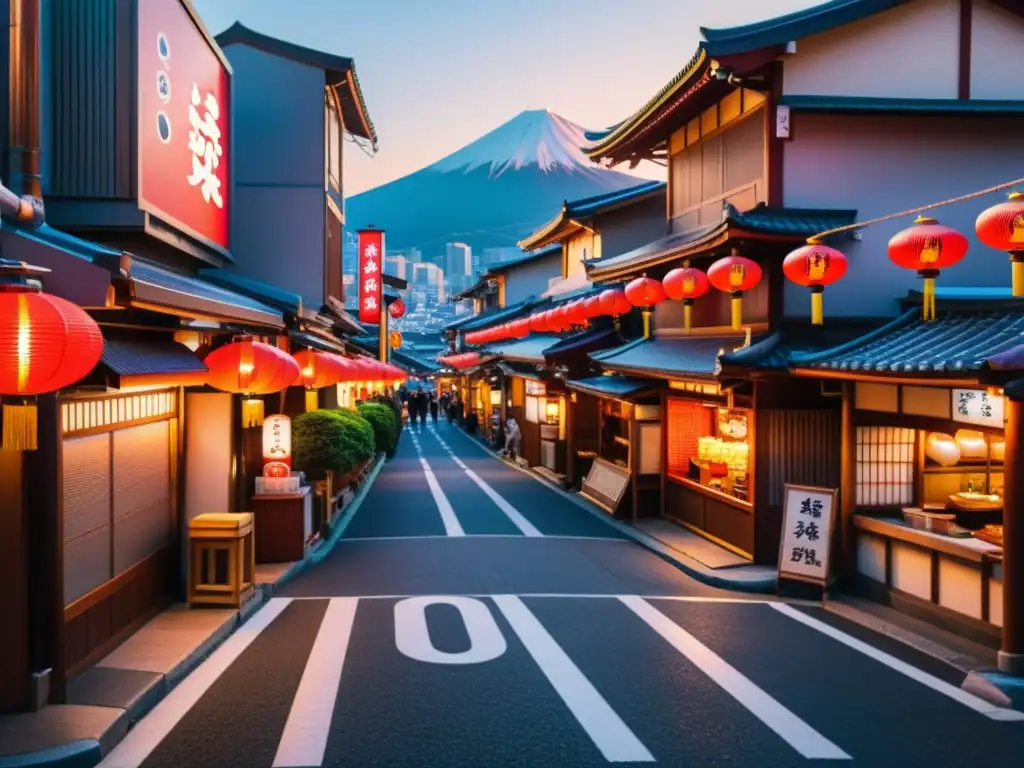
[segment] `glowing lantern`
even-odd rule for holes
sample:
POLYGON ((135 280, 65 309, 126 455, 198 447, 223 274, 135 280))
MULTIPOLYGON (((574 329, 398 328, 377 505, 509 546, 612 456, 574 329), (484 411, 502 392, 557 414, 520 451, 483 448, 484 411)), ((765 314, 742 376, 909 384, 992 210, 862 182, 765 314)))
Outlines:
POLYGON ((966 429, 958 429, 954 436, 954 439, 959 450, 961 459, 986 459, 988 456, 988 444, 983 433, 979 431, 966 429))
POLYGON ((662 284, 658 281, 645 276, 633 280, 625 287, 625 295, 631 305, 642 309, 644 333, 645 338, 650 338, 652 330, 652 307, 663 301, 666 297, 662 284))
POLYGON ((405 314, 406 308, 402 299, 397 299, 389 305, 388 310, 389 316, 393 319, 400 319, 405 314))
POLYGON ((968 241, 964 235, 932 218, 918 217, 912 226, 894 235, 889 241, 888 252, 892 261, 902 268, 917 270, 924 281, 923 298, 923 320, 935 319, 935 279, 943 268, 951 267, 963 259, 968 249, 968 241))
POLYGON ((336 384, 343 379, 346 373, 344 365, 337 356, 322 352, 307 349, 297 353, 293 356, 299 367, 299 375, 294 384, 306 387, 306 411, 317 411, 318 403, 318 395, 317 390, 336 384))
POLYGON ((529 327, 532 332, 542 333, 546 331, 546 321, 544 313, 536 313, 529 318, 529 327))
MULTIPOLYGON (((262 451, 264 466, 264 476, 275 476, 268 473, 267 468, 273 464, 281 464, 289 471, 292 462, 291 449, 291 419, 285 415, 278 414, 267 417, 263 425, 262 444, 262 451)), ((290 472, 285 472, 282 476, 287 477, 290 472)))
MULTIPOLYGON (((22 276, 49 271, 18 262, 0 261, 0 271, 10 282, 0 284, 0 395, 24 398, 68 387, 88 375, 101 359, 104 339, 95 321, 78 306, 61 298, 41 292, 37 287, 21 282, 22 276)), ((7 450, 35 450, 37 446, 36 405, 23 403, 3 405, 3 448, 7 450)))
POLYGON ((389 333, 389 344, 392 349, 398 349, 401 347, 403 339, 401 332, 397 331, 393 331, 389 333))
POLYGON ((790 253, 783 262, 783 271, 788 280, 811 289, 811 323, 820 326, 823 322, 823 288, 839 280, 846 274, 848 263, 847 259, 841 251, 823 244, 815 238, 810 238, 806 244, 790 253))
POLYGON ((300 374, 299 364, 293 357, 271 345, 253 340, 248 337, 240 337, 234 341, 211 352, 204 361, 209 370, 206 384, 218 390, 249 395, 243 402, 242 417, 244 427, 260 426, 263 422, 263 401, 252 396, 277 392, 294 383, 300 374))
POLYGON ((732 298, 731 305, 732 327, 737 330, 742 329, 742 292, 752 289, 760 282, 762 275, 762 270, 756 262, 739 255, 737 250, 733 249, 731 255, 720 259, 711 265, 707 274, 710 284, 719 291, 730 293, 732 298))
POLYGON ((684 332, 689 333, 691 329, 692 313, 692 306, 695 300, 706 294, 711 287, 706 274, 700 270, 689 266, 689 262, 685 261, 682 268, 673 269, 663 278, 662 285, 667 299, 682 300, 684 317, 684 332))
POLYGON ((961 457, 960 450, 953 437, 947 434, 934 432, 928 434, 925 444, 925 452, 926 456, 942 466, 953 466, 959 462, 961 457))
POLYGON ((977 235, 980 241, 989 247, 1009 253, 1011 264, 1012 292, 1014 297, 1024 297, 1024 194, 1012 193, 1007 201, 988 208, 978 216, 975 226, 977 235))

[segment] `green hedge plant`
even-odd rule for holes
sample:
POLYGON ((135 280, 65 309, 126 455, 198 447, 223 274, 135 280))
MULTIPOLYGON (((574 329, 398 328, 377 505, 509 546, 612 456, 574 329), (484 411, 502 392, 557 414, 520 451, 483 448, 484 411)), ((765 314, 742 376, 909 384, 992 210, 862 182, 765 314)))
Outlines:
POLYGON ((367 421, 355 412, 322 409, 302 414, 294 419, 292 447, 295 468, 306 473, 310 480, 323 480, 328 472, 346 475, 375 454, 374 431, 367 421))
POLYGON ((385 454, 389 457, 393 456, 397 445, 398 431, 398 421, 392 408, 382 402, 364 401, 357 405, 359 414, 369 422, 373 430, 376 450, 385 454))

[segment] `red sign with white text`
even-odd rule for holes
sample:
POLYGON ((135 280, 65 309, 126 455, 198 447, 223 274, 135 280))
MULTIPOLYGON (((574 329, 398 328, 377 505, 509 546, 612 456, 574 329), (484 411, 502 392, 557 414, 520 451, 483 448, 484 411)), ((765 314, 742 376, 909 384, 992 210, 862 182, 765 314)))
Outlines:
POLYGON ((141 207, 187 234, 229 251, 230 163, 230 73, 191 16, 182 0, 138 0, 139 194, 141 207))
POLYGON ((384 258, 384 232, 379 230, 359 230, 358 235, 359 270, 358 274, 359 318, 360 322, 378 324, 380 319, 382 296, 382 278, 384 258))

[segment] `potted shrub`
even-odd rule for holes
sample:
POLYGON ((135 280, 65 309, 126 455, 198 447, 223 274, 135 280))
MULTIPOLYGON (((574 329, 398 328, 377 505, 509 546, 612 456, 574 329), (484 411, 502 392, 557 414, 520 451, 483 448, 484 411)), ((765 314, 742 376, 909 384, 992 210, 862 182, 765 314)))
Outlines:
POLYGON ((386 454, 389 459, 394 456, 397 445, 398 432, 397 419, 392 408, 381 402, 366 401, 358 404, 358 411, 370 424, 373 429, 376 451, 386 454))

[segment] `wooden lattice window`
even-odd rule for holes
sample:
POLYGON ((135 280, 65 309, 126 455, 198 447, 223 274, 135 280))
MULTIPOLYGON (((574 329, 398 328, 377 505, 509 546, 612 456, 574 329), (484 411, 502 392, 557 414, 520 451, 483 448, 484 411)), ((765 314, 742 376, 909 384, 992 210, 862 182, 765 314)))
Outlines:
POLYGON ((669 474, 683 477, 687 477, 689 473, 690 459, 698 457, 699 439, 712 434, 712 418, 713 410, 700 403, 670 397, 667 401, 667 466, 669 474))
POLYGON ((913 503, 916 430, 894 427, 858 427, 856 434, 856 470, 857 474, 856 501, 859 506, 899 506, 913 503))

